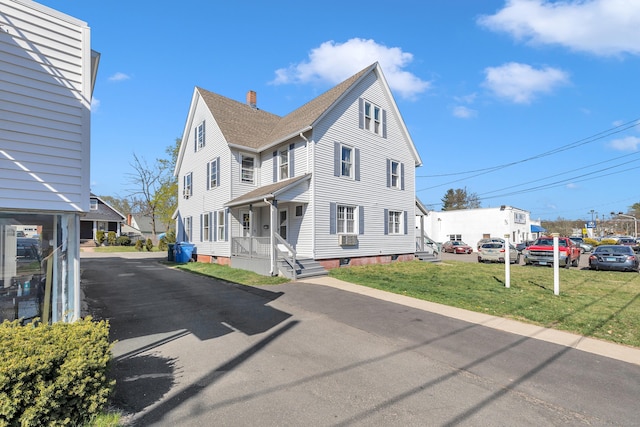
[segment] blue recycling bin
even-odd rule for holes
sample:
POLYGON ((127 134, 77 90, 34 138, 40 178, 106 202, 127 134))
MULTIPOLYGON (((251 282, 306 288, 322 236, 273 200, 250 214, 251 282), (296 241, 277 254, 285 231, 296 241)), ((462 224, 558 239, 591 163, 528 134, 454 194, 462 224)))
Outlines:
POLYGON ((188 263, 192 256, 195 245, 187 242, 181 242, 175 244, 175 263, 188 263))
POLYGON ((174 262, 175 260, 175 244, 173 243, 169 243, 168 246, 168 261, 170 262, 174 262))

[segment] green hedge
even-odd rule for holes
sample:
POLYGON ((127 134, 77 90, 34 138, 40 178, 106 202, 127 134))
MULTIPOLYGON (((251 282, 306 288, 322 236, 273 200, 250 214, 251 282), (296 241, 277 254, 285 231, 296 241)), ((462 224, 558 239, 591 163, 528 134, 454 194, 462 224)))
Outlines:
POLYGON ((106 377, 111 353, 111 345, 108 338, 109 326, 106 321, 94 322, 88 318, 71 323, 56 323, 52 325, 33 323, 22 326, 19 320, 12 322, 6 321, 0 324, 0 398, 0 426, 82 425, 101 412, 106 403, 115 383, 106 377))

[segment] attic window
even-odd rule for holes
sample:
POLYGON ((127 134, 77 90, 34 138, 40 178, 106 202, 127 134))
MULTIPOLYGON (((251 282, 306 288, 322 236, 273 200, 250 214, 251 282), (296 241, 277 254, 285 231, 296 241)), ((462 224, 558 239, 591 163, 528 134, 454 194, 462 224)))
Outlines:
POLYGON ((98 200, 96 199, 90 199, 90 210, 97 210, 98 208, 98 200))
POLYGON ((386 121, 386 111, 379 106, 374 104, 371 102, 364 99, 360 98, 359 103, 359 126, 361 129, 365 129, 384 138, 387 138, 386 121))
POLYGON ((194 130, 194 151, 197 151, 205 147, 205 121, 202 121, 194 130))

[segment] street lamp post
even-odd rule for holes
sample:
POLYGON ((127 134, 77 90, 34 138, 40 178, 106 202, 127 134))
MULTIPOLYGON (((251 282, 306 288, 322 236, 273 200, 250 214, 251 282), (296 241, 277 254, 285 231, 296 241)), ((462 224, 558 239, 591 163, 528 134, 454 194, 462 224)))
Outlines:
POLYGON ((637 223, 638 219, 634 216, 621 213, 623 212, 618 212, 617 214, 613 212, 611 212, 611 216, 616 215, 618 216, 627 218, 635 220, 634 221, 634 238, 638 239, 637 228, 637 223))

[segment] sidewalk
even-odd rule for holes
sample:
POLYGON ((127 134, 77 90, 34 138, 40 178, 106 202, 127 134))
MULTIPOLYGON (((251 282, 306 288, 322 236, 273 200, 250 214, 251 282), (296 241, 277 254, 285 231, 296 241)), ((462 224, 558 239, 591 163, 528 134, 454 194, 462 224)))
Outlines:
POLYGON ((640 366, 640 349, 612 343, 582 336, 563 331, 551 329, 503 318, 475 312, 392 293, 350 283, 326 276, 320 276, 300 280, 299 283, 304 283, 327 286, 350 292, 356 293, 426 311, 499 330, 569 347, 640 366))

